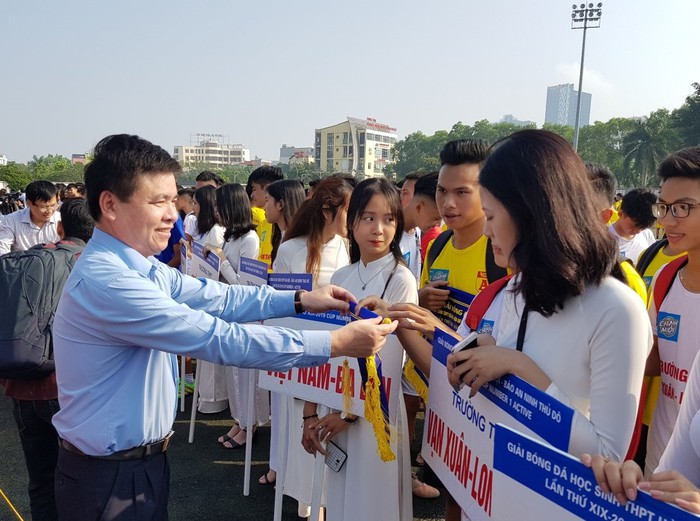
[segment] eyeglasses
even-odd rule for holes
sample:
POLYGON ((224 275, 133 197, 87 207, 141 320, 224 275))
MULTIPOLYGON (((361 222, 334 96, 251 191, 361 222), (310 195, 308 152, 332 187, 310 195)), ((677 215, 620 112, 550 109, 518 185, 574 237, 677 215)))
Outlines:
POLYGON ((678 218, 684 218, 688 216, 691 209, 700 205, 700 203, 674 203, 670 204, 660 203, 656 203, 652 205, 652 213, 657 218, 661 218, 665 217, 670 209, 672 216, 678 218))

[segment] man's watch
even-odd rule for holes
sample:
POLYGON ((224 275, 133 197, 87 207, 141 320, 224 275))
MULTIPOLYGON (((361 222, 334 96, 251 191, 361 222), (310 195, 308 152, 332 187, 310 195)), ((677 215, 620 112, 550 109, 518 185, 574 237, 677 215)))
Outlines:
POLYGON ((359 417, 358 416, 347 413, 343 410, 340 414, 340 418, 346 422, 352 424, 353 424, 357 421, 359 417))
POLYGON ((303 290, 297 290, 294 295, 294 306, 295 312, 296 314, 300 314, 304 311, 303 306, 301 300, 301 295, 307 291, 303 290))

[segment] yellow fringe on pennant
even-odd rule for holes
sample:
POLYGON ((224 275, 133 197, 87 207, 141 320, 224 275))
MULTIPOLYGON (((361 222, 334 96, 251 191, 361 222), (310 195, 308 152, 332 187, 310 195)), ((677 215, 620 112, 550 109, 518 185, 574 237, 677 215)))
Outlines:
POLYGON ((392 431, 381 408, 381 402, 379 386, 379 380, 375 358, 375 356, 366 358, 367 381, 365 384, 365 399, 364 418, 372 424, 374 432, 378 445, 378 453, 382 461, 386 462, 395 460, 396 457, 391 448, 390 443, 392 436, 392 431))
POLYGON ((347 413, 353 414, 354 410, 352 396, 352 386, 351 373, 349 367, 349 363, 347 358, 344 358, 341 375, 342 387, 342 403, 343 411, 347 413))
POLYGON ((417 374, 415 366, 412 360, 409 359, 404 368, 404 375, 406 379, 413 387, 418 393, 421 397, 426 406, 428 402, 428 395, 429 391, 427 386, 421 377, 417 374))

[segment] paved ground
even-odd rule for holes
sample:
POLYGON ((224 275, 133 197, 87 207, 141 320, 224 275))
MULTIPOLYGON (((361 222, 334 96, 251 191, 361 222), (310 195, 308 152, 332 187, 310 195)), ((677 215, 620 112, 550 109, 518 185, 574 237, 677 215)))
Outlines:
MULTIPOLYGON (((227 412, 215 415, 198 415, 194 444, 187 443, 189 423, 190 400, 188 400, 186 414, 179 414, 176 422, 174 442, 168 452, 171 469, 170 521, 211 521, 260 520, 271 521, 273 517, 274 491, 273 487, 257 485, 257 479, 267 468, 269 437, 269 427, 260 428, 253 450, 253 464, 251 494, 247 497, 243 496, 243 468, 244 452, 240 450, 225 450, 216 442, 216 438, 227 431, 232 422, 227 412)), ((15 424, 12 418, 12 404, 8 398, 0 397, 0 488, 13 504, 25 521, 31 520, 26 492, 27 477, 15 424)), ((413 501, 415 520, 436 521, 442 518, 442 500, 417 500, 413 501)), ((283 520, 298 521, 296 513, 296 502, 285 497, 283 520)), ((0 495, 0 521, 9 521, 18 519, 0 495)))

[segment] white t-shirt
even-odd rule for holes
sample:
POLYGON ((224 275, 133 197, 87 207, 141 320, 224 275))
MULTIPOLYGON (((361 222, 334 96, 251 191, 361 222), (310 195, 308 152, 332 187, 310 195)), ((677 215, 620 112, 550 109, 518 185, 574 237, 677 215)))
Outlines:
POLYGON ((184 232, 194 238, 199 235, 197 226, 198 222, 196 215, 192 212, 188 213, 183 220, 183 226, 184 232))
MULTIPOLYGON (((336 270, 349 264, 349 256, 345 240, 340 235, 336 235, 329 241, 323 245, 318 276, 314 278, 313 289, 328 285, 333 274, 336 270)), ((306 237, 296 237, 280 244, 273 267, 273 273, 306 273, 307 249, 307 242, 306 237)))
POLYGON ((223 249, 226 259, 221 265, 220 269, 222 277, 230 284, 240 284, 240 279, 239 270, 241 257, 251 258, 257 261, 259 250, 259 238, 256 232, 252 230, 237 239, 231 239, 224 244, 223 249))
MULTIPOLYGON (((700 294, 690 292, 684 288, 677 274, 660 308, 658 317, 654 303, 650 304, 649 315, 654 333, 658 339, 662 388, 659 394, 648 437, 645 473, 653 472, 670 438, 677 420, 686 386, 688 374, 700 348, 700 294)), ((651 294, 656 283, 656 278, 652 281, 651 294)))
MULTIPOLYGON (((529 313, 524 342, 523 353, 529 356, 551 380, 547 393, 573 408, 575 412, 568 452, 577 456, 583 453, 596 453, 620 461, 626 454, 634 429, 646 360, 652 345, 651 327, 642 301, 628 286, 611 277, 607 277, 597 286, 588 286, 580 296, 569 298, 565 303, 564 308, 548 318, 533 312, 529 313)), ((517 279, 516 275, 504 289, 504 304, 496 336, 499 346, 515 348, 524 304, 523 296, 514 294, 512 290, 517 279)))
POLYGON ((635 265, 641 253, 656 241, 653 233, 650 229, 646 229, 637 234, 630 239, 626 239, 620 236, 616 231, 613 224, 611 224, 608 229, 617 242, 620 255, 628 259, 635 265))
POLYGON ((414 275, 417 281, 420 281, 421 269, 420 229, 415 228, 412 230, 403 232, 400 244, 400 248, 405 262, 409 269, 414 275))
POLYGON ((208 244, 222 248, 223 248, 224 244, 224 239, 225 229, 222 225, 215 224, 209 231, 201 235, 197 234, 193 236, 194 240, 200 243, 205 246, 208 244))
POLYGON ((675 427, 667 446, 660 460, 657 471, 676 470, 691 481, 696 486, 700 486, 700 356, 696 356, 689 375, 683 400, 675 427))

